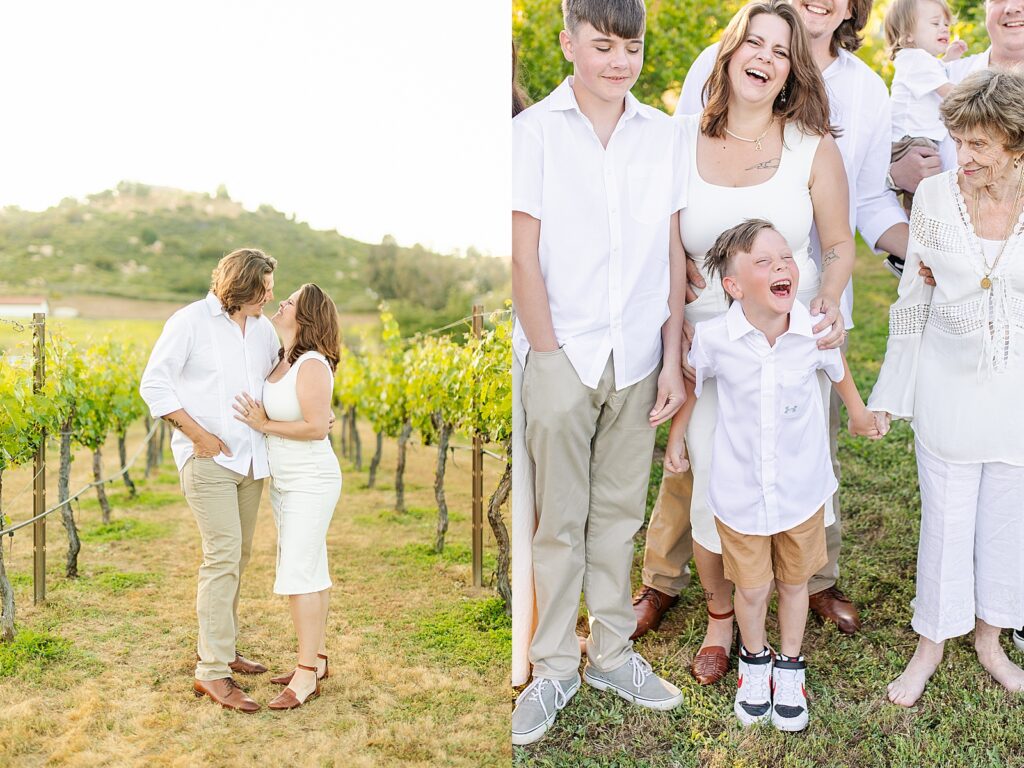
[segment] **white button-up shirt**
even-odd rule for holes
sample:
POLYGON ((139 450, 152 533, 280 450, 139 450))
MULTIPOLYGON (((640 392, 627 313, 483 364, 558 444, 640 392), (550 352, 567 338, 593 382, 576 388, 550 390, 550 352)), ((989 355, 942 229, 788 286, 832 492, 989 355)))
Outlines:
MULTIPOLYGON (((168 320, 152 352, 141 381, 140 392, 155 419, 183 408, 201 427, 223 440, 233 456, 219 455, 213 458, 220 465, 246 476, 251 469, 255 479, 270 475, 264 436, 232 417, 235 395, 246 392, 256 399, 262 399, 264 381, 278 361, 279 340, 268 318, 247 317, 244 336, 239 326, 222 310, 221 302, 211 291, 206 298, 180 309, 168 320)), ((193 443, 179 430, 174 430, 171 447, 179 472, 193 452, 193 443)))
MULTIPOLYGON (((513 121, 512 208, 540 220, 539 259, 547 293, 555 335, 585 387, 595 388, 611 354, 617 390, 643 379, 657 367, 661 358, 661 327, 668 317, 670 216, 686 205, 687 158, 679 126, 665 114, 626 95, 625 110, 604 148, 589 121, 578 108, 569 77, 546 98, 519 114, 513 121)), ((513 331, 513 348, 524 366, 530 345, 518 320, 513 331)))
POLYGON ((699 397, 704 380, 715 377, 719 402, 710 470, 708 502, 715 516, 737 532, 756 535, 770 535, 790 529, 811 517, 839 487, 831 465, 827 423, 817 371, 822 368, 833 381, 842 381, 844 370, 840 350, 819 350, 811 327, 817 321, 800 302, 794 302, 788 330, 771 346, 764 334, 749 323, 739 302, 734 302, 725 314, 697 324, 689 358, 696 371, 696 393, 699 397))
MULTIPOLYGON (((828 96, 832 123, 842 129, 842 135, 836 140, 846 170, 850 204, 849 219, 851 231, 859 231, 868 246, 875 250, 878 240, 891 226, 908 221, 905 212, 886 182, 891 156, 891 109, 888 91, 883 80, 859 58, 845 50, 840 50, 838 58, 822 72, 828 96)), ((700 113, 703 109, 702 90, 713 68, 720 43, 716 43, 703 50, 687 73, 675 114, 679 116, 700 113)), ((852 328, 853 287, 851 279, 842 296, 840 307, 847 328, 852 328)), ((811 230, 811 256, 820 266, 821 244, 815 227, 811 230)))

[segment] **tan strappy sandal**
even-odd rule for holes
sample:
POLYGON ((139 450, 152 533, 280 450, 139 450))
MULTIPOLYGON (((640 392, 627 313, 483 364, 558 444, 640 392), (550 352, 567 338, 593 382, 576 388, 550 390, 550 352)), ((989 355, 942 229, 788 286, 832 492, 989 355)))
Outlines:
MULTIPOLYGON (((289 685, 294 675, 294 670, 284 675, 271 678, 269 682, 280 685, 289 685)), ((318 680, 323 680, 329 678, 329 666, 328 657, 325 655, 317 653, 317 658, 325 661, 325 671, 323 675, 318 675, 318 680)))
MULTIPOLYGON (((728 649, 720 646, 710 646, 701 648, 694 658, 690 666, 691 673, 700 685, 710 685, 721 681, 729 670, 731 646, 735 643, 735 629, 734 638, 728 649)), ((708 610, 709 617, 716 620, 725 620, 734 616, 734 609, 720 615, 708 610)))
MULTIPOLYGON (((319 680, 317 680, 315 689, 302 700, 298 699, 295 693, 290 687, 286 687, 280 694, 268 703, 268 708, 272 710, 288 710, 297 708, 301 706, 320 695, 321 690, 319 680)), ((313 671, 316 675, 317 669, 315 666, 308 666, 297 663, 297 668, 309 671, 313 671)))

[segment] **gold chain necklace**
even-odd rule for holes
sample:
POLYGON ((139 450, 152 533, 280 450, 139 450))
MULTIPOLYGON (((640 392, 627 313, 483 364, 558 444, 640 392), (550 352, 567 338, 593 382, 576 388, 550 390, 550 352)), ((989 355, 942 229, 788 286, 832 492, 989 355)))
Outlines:
MULTIPOLYGON (((1024 168, 1022 168, 1018 181, 1014 201, 1008 219, 1008 225, 999 251, 991 266, 989 266, 982 246, 982 261, 987 271, 980 281, 980 286, 987 291, 993 286, 991 276, 1003 255, 1009 240, 1014 230, 1020 215, 1018 209, 1024 189, 1024 168)), ((975 233, 980 229, 980 190, 976 189, 973 194, 975 233)))
POLYGON ((748 143, 755 143, 754 151, 760 151, 763 149, 762 140, 766 137, 774 122, 774 116, 768 125, 768 126, 761 135, 753 139, 740 136, 734 133, 727 128, 724 129, 727 134, 738 140, 748 143))

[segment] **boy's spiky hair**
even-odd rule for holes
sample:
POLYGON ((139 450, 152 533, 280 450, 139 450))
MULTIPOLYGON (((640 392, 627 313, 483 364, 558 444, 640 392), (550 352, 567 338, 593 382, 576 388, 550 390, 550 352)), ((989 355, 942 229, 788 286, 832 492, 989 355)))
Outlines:
MULTIPOLYGON (((704 265, 705 271, 712 277, 720 281, 729 273, 732 259, 738 253, 751 253, 757 236, 766 229, 776 230, 772 223, 763 219, 748 219, 720 234, 705 256, 704 265)), ((727 294, 727 298, 730 305, 733 301, 732 297, 727 294)))
POLYGON ((562 7, 565 29, 574 34, 581 23, 588 23, 601 33, 607 35, 613 35, 625 39, 638 39, 643 37, 646 18, 646 10, 643 0, 562 0, 562 7))

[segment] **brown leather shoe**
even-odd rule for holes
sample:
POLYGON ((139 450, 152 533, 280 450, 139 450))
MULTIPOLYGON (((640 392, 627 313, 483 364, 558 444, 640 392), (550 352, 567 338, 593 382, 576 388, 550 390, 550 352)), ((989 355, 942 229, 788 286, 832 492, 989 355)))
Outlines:
POLYGON ((850 599, 836 587, 833 586, 809 596, 809 608, 822 619, 835 623, 841 632, 848 635, 853 635, 859 630, 861 625, 858 611, 850 599))
POLYGON ((254 713, 260 709, 260 705, 247 695, 230 676, 219 680, 206 681, 194 679, 194 692, 197 697, 208 696, 222 707, 247 713, 254 713))
MULTIPOLYGON (((719 646, 708 646, 700 649, 691 663, 690 672, 700 685, 711 685, 719 682, 724 678, 730 667, 730 649, 719 646)), ((734 609, 722 614, 712 613, 709 609, 708 614, 714 619, 722 620, 731 618, 734 614, 734 609)))
POLYGON ((633 607, 637 622, 637 626, 630 639, 635 640, 643 636, 649 631, 658 629, 666 612, 678 602, 679 597, 666 594, 649 586, 644 586, 633 602, 633 607))
MULTIPOLYGON (((306 698, 300 701, 290 687, 285 688, 280 694, 268 703, 268 708, 272 710, 287 710, 297 708, 320 695, 321 691, 319 680, 318 679, 315 689, 306 696, 306 698)), ((304 670, 317 672, 316 667, 312 667, 299 664, 297 667, 304 670)))
POLYGON ((247 659, 236 652, 235 660, 229 664, 229 668, 234 672, 244 674, 261 674, 267 672, 268 668, 264 665, 247 659))
MULTIPOLYGON (((292 672, 271 678, 269 682, 280 685, 289 685, 294 675, 294 669, 292 672)), ((318 681, 326 679, 329 677, 329 668, 328 657, 325 655, 317 654, 317 658, 325 661, 325 670, 324 674, 317 677, 318 681)))

